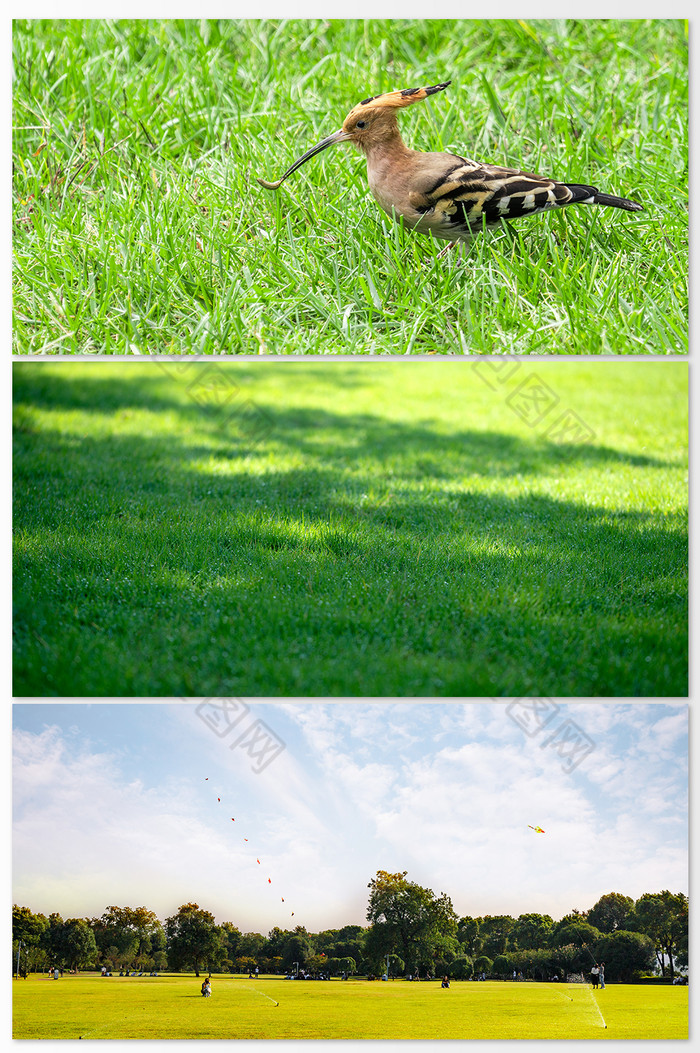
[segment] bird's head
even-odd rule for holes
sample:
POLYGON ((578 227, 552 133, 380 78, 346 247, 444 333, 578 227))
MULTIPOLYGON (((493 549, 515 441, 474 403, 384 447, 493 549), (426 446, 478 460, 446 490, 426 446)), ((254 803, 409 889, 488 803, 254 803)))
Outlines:
POLYGON ((368 98, 357 104, 347 115, 340 130, 317 143, 298 158, 277 181, 273 182, 257 179, 258 183, 268 189, 277 189, 285 179, 312 157, 333 145, 350 141, 366 153, 372 146, 393 137, 396 129, 396 110, 423 100, 429 96, 445 89, 452 82, 448 81, 434 86, 399 90, 368 98))

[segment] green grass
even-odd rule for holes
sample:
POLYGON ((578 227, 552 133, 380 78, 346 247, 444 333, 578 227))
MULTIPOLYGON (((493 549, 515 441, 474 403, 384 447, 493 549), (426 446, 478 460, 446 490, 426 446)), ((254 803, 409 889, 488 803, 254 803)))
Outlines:
POLYGON ((274 979, 251 981, 231 976, 213 977, 211 999, 204 999, 199 992, 201 980, 191 976, 132 978, 81 976, 54 981, 38 977, 14 982, 14 1039, 271 1039, 610 1039, 688 1039, 688 988, 610 985, 595 993, 588 985, 527 983, 455 982, 445 991, 437 982, 365 981, 296 982, 274 979))
POLYGON ((494 363, 434 361, 406 363, 15 363, 15 694, 95 696, 413 696, 684 696, 687 692, 687 369, 686 363, 503 363, 511 373, 494 373, 494 363), (560 416, 575 412, 586 432, 581 441, 547 432, 560 416), (521 394, 537 389, 550 407, 542 420, 530 418, 521 394))
POLYGON ((687 352, 687 145, 688 39, 684 20, 534 20, 440 21, 15 21, 14 26, 13 238, 14 242, 14 352, 20 354, 244 353, 297 354, 678 354, 687 352), (443 243, 397 228, 377 207, 367 189, 364 160, 349 146, 318 156, 273 194, 257 186, 253 176, 277 177, 304 149, 337 129, 355 102, 383 91, 451 79, 449 91, 399 116, 405 139, 416 148, 451 152, 595 186, 639 200, 647 211, 633 215, 609 209, 576 208, 513 225, 512 231, 477 239, 465 258, 436 259, 443 243))

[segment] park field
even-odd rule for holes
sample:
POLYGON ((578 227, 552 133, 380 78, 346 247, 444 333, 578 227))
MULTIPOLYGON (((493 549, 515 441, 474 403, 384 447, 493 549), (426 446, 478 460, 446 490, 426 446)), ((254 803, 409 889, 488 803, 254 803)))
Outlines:
POLYGON ((688 987, 611 985, 603 991, 593 991, 589 985, 453 981, 449 990, 443 990, 438 982, 364 981, 297 982, 273 978, 254 981, 229 975, 213 977, 211 999, 204 999, 200 993, 201 980, 191 975, 123 978, 87 975, 54 981, 41 976, 14 982, 14 1039, 270 1039, 375 1039, 501 1039, 652 1040, 688 1038, 688 987))
POLYGON ((436 361, 405 363, 172 363, 15 363, 14 528, 14 693, 19 696, 478 696, 684 696, 687 692, 687 366, 683 363, 546 363, 464 364, 436 361))

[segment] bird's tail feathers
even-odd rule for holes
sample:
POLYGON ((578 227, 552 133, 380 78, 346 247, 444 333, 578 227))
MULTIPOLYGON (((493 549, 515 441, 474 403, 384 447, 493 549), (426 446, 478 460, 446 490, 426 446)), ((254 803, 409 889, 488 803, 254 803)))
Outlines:
POLYGON ((643 206, 635 201, 603 193, 596 192, 593 199, 593 203, 622 209, 627 211, 634 212, 643 211, 643 206))
POLYGON ((562 203, 567 204, 579 203, 586 204, 595 204, 623 209, 632 212, 636 212, 644 210, 642 205, 631 200, 601 192, 595 187, 583 184, 564 183, 566 187, 570 192, 572 198, 562 203))

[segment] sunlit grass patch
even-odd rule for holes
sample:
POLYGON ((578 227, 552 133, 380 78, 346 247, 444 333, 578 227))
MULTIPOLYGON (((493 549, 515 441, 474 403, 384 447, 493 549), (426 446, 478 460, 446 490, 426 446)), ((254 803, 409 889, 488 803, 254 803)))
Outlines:
POLYGON ((438 981, 427 982, 343 980, 296 982, 271 977, 250 982, 241 977, 214 975, 211 999, 200 995, 201 977, 176 975, 157 977, 104 978, 86 975, 54 981, 37 977, 14 982, 14 1037, 20 1039, 297 1039, 558 1039, 563 1040, 688 1039, 688 987, 612 985, 594 993, 588 985, 453 981, 449 990, 442 990, 438 981))
POLYGON ((19 695, 292 695, 555 695, 685 695, 687 688, 687 371, 684 364, 567 363, 523 365, 511 380, 459 363, 191 364, 184 370, 131 362, 15 365, 15 693, 19 695), (552 403, 540 424, 529 419, 521 394, 534 384, 552 403), (574 415, 578 429, 557 438, 555 424, 574 415))

